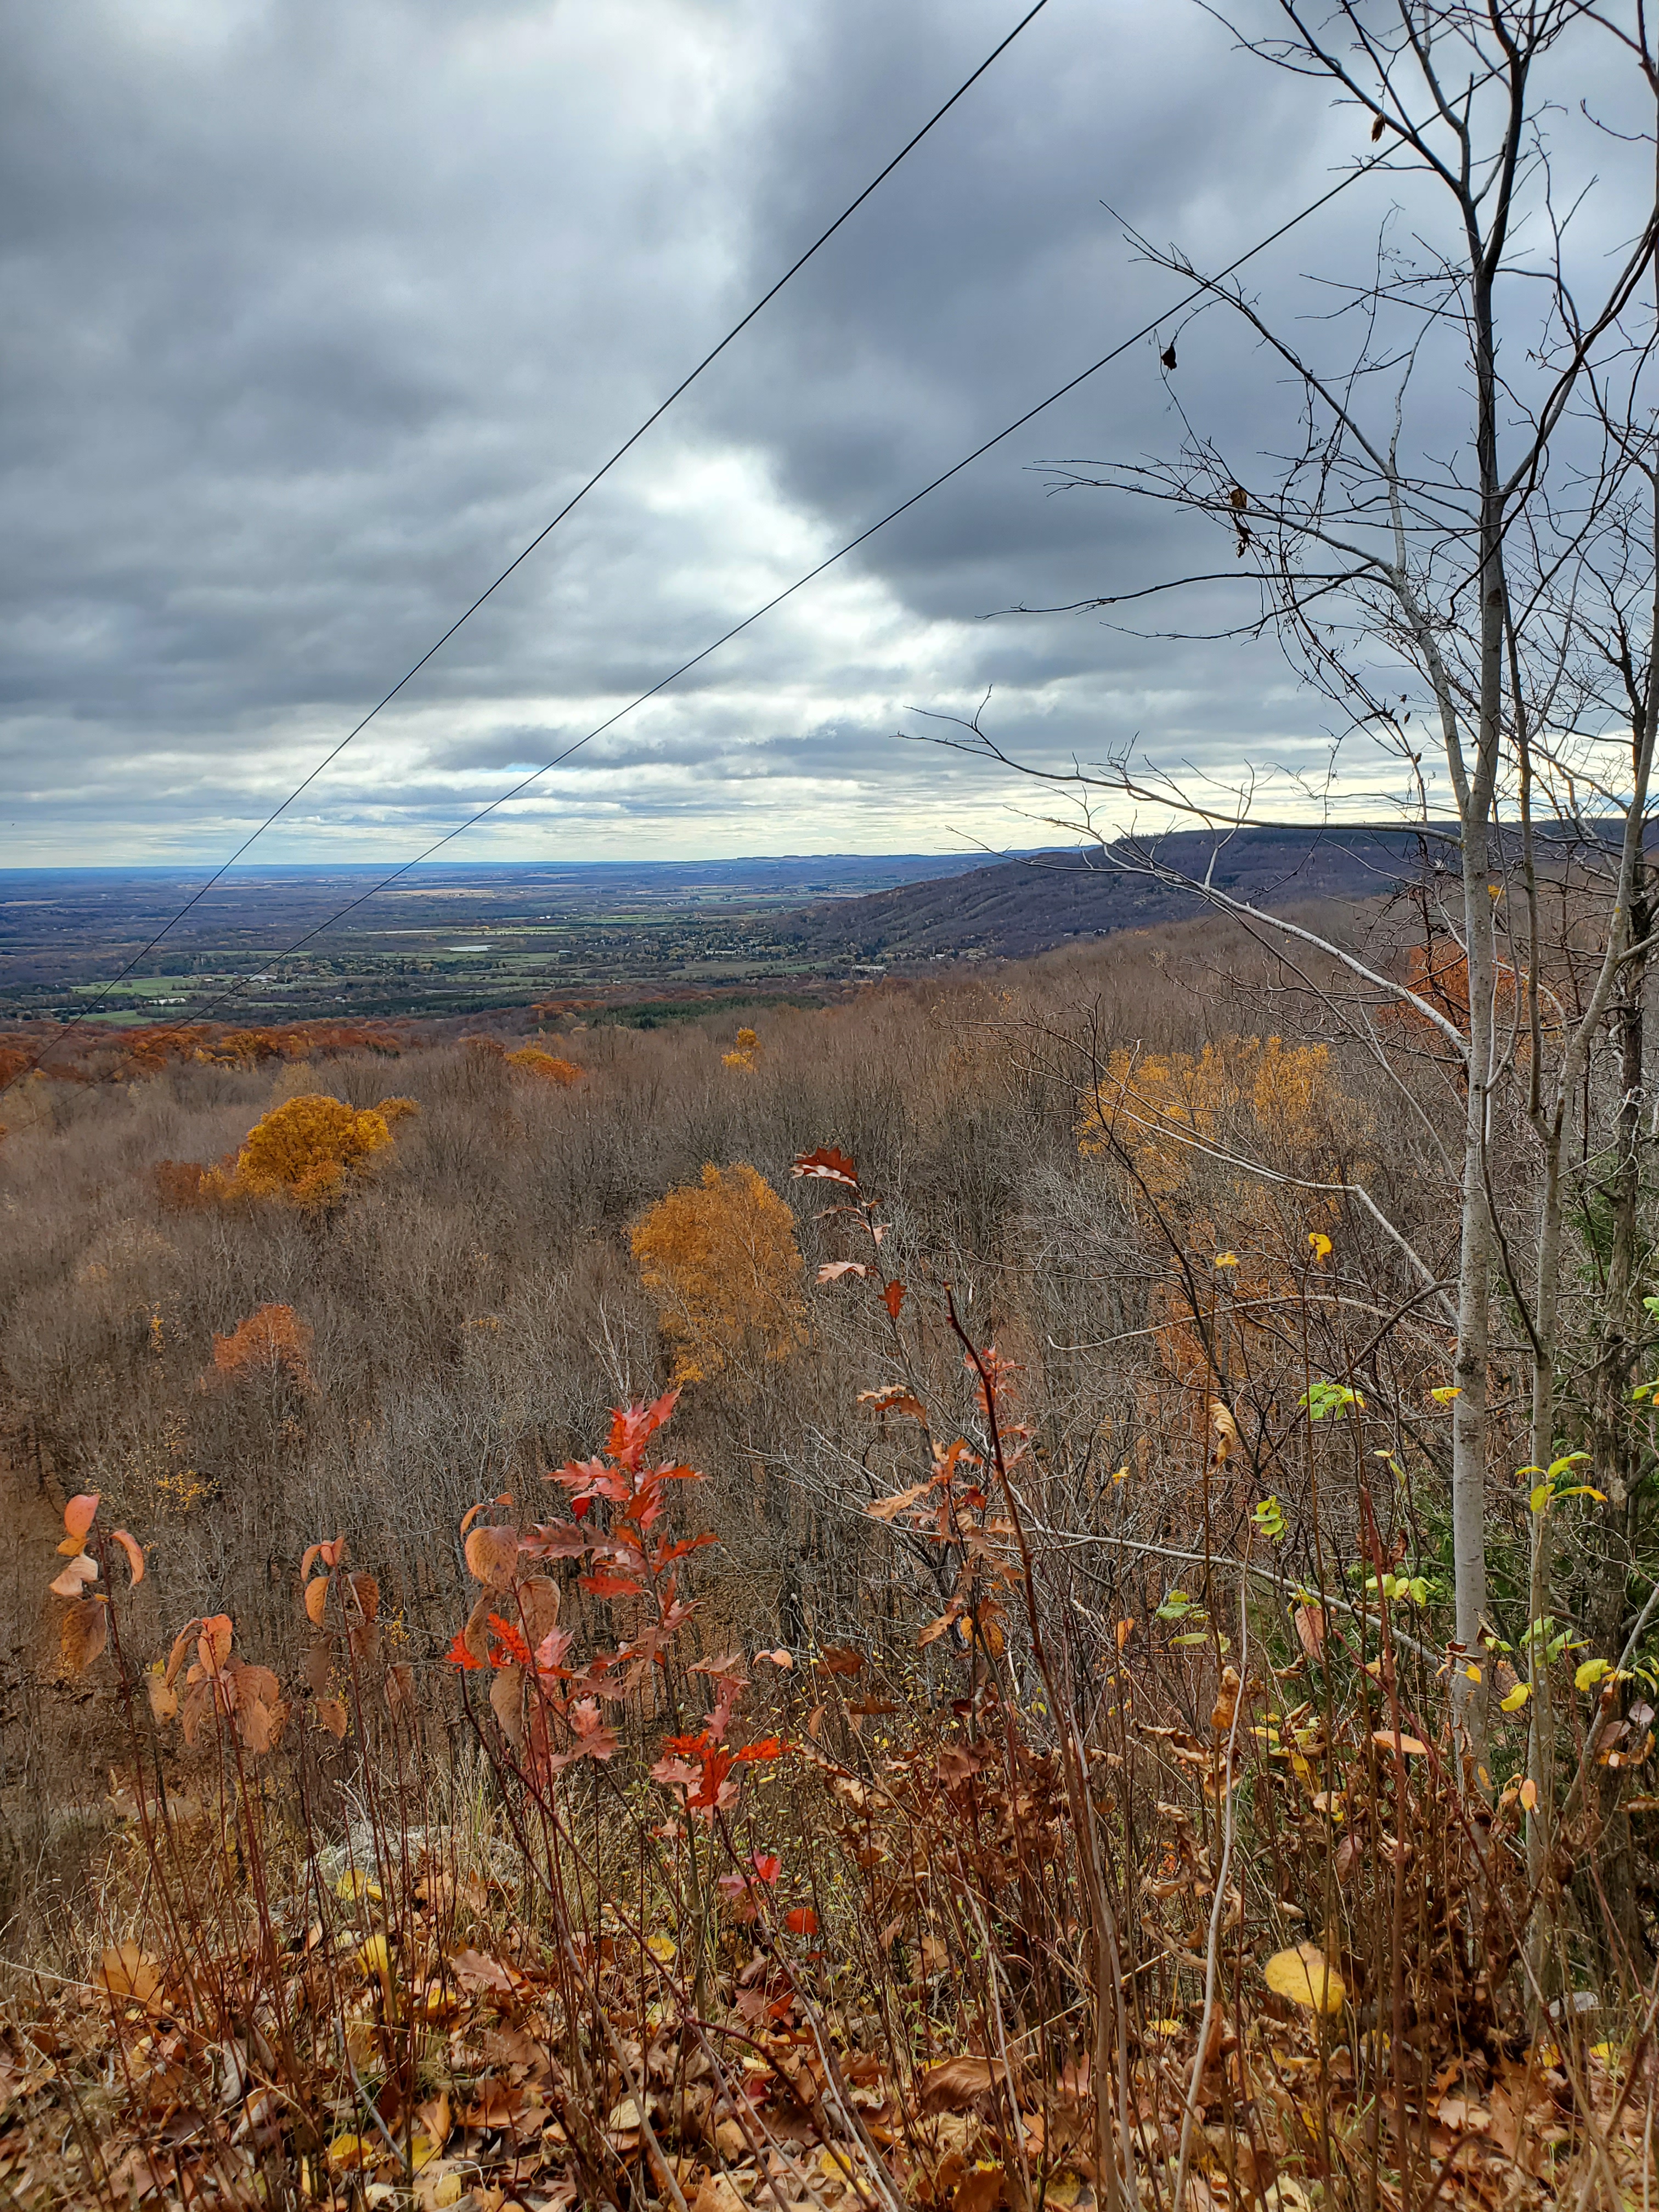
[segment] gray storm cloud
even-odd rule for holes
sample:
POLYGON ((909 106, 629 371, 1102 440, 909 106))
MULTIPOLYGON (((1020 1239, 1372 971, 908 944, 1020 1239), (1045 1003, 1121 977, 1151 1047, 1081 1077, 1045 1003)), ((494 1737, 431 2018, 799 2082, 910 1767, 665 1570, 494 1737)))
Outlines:
MULTIPOLYGON (((0 837, 9 862, 220 858, 363 712, 1017 19, 1011 0, 606 0, 605 7, 375 0, 343 10, 303 0, 63 0, 11 14, 0 104, 0 337, 9 401, 0 417, 0 837)), ((262 849, 272 860, 401 857, 561 748, 1171 300, 1176 287, 1124 244, 1124 221, 1218 264, 1322 191, 1364 142, 1360 123, 1235 52, 1217 24, 1182 0, 1057 1, 708 377, 323 780, 262 849)), ((982 618, 1142 582, 1187 554, 1177 528, 1097 495, 1051 495, 1037 463, 1169 449, 1180 427, 1146 344, 496 818, 453 857, 922 848, 1029 840, 988 772, 894 736, 915 708, 964 711, 990 687, 999 736, 1056 762, 1127 738, 1205 761, 1317 752, 1324 726, 1270 646, 1144 641, 1085 617, 982 618)), ((1282 428, 1273 375, 1212 318, 1182 342, 1182 403, 1249 454, 1282 428)), ((1305 271, 1365 260, 1389 204, 1333 209, 1251 269, 1251 284, 1292 305, 1305 271)))

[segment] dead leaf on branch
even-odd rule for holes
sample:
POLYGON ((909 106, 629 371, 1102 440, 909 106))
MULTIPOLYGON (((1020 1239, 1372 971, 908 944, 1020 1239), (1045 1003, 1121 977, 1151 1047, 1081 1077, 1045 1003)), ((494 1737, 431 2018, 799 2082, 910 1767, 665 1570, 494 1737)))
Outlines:
POLYGON ((465 1563, 473 1577, 489 1589, 501 1590, 510 1586, 520 1547, 517 1528, 484 1524, 475 1527, 467 1534, 465 1547, 465 1563))
POLYGON ((82 1674, 104 1650, 108 1635, 107 1607, 101 1600, 83 1600, 69 1607, 60 1622, 60 1655, 64 1669, 72 1675, 82 1674))

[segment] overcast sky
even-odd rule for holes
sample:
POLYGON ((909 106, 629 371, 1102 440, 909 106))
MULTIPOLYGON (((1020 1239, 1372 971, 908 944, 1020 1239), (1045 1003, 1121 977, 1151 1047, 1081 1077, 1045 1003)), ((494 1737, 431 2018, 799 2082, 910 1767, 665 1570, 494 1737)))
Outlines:
MULTIPOLYGON (((0 864, 220 860, 343 734, 1015 22, 1022 0, 7 0, 0 123, 0 864)), ((268 860, 402 859, 558 750, 1174 299, 1176 286, 1125 246, 1125 222, 1219 264, 1322 190, 1366 143, 1363 120, 1249 58, 1187 0, 1055 0, 767 313, 256 849, 268 860)), ((448 853, 453 860, 947 850, 1036 842, 1007 780, 898 736, 982 696, 999 739, 1049 762, 1122 743, 1211 765, 1322 758, 1327 723, 1272 649, 1128 640, 1091 616, 986 621, 1000 609, 1134 586, 1182 549, 1104 495, 1048 496, 1035 463, 1170 450, 1180 428, 1147 343, 448 853)), ((1182 347, 1181 401, 1249 451, 1273 383, 1238 341, 1200 324, 1182 347)), ((1319 216, 1251 269, 1264 297, 1291 301, 1308 273, 1341 264, 1385 212, 1376 198, 1319 216)))

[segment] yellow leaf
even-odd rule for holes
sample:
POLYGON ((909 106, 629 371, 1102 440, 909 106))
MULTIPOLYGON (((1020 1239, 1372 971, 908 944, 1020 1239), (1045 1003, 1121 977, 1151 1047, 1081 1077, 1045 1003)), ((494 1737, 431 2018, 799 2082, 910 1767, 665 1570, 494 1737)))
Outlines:
POLYGON ((1604 1658, 1594 1658, 1585 1662, 1577 1668, 1575 1674, 1575 1686, 1581 1693, 1596 1686, 1612 1670, 1611 1662, 1604 1658))
POLYGON ((1522 1781, 1518 1795, 1523 1808, 1529 1814, 1535 1809, 1539 1801, 1539 1792, 1535 1780, 1529 1777, 1522 1781))
POLYGON ((1129 1472, 1128 1463, 1125 1462, 1113 1474, 1112 1480, 1115 1484, 1121 1484, 1127 1478, 1129 1472))
POLYGON ((1526 1704, 1530 1695, 1530 1686, 1525 1682, 1520 1682, 1510 1693, 1499 1701, 1499 1710, 1506 1713, 1513 1713, 1520 1711, 1526 1704))
POLYGON ((1543 1514, 1552 1496, 1551 1486, 1546 1482, 1536 1485, 1530 1492, 1529 1509, 1534 1516, 1543 1514))
POLYGON ((1432 1389, 1430 1395, 1434 1401, 1442 1404, 1449 1403, 1462 1395, 1462 1386, 1440 1386, 1432 1389))
POLYGON ((1329 1255, 1333 1249, 1332 1242, 1328 1236, 1318 1231, 1310 1231, 1308 1235, 1307 1241, 1316 1260, 1321 1261, 1329 1255))
POLYGON ((846 2154, 827 2147, 820 2151, 817 2164, 818 2172, 827 2181, 846 2183, 852 2172, 852 2162, 846 2154))
POLYGON ((438 2181, 433 2192, 432 2202, 438 2212, 447 2212, 447 2209, 456 2204, 464 2192, 460 2174, 451 2172, 444 2175, 438 2181))
POLYGON ((391 1976, 391 1962, 388 1942, 385 1933, 378 1933, 369 1937, 356 1952, 356 1962, 366 1975, 377 1975, 385 1980, 391 1976))
POLYGON ((672 1939, 664 1935, 659 1934, 647 1937, 645 1948, 660 1963, 665 1965, 672 1963, 677 1956, 677 1947, 672 1939))
POLYGON ((346 2132, 337 2136, 328 2144, 326 2155, 331 2169, 337 2172, 359 2168, 374 2157, 374 2146, 369 2139, 353 2132, 346 2132))
POLYGON ((336 1895, 349 1902, 366 1898, 376 1901, 383 1901, 383 1893, 380 1886, 355 1869, 348 1869, 336 1885, 336 1895))
POLYGON ((1217 1267, 1237 1268, 1240 1263, 1236 1255, 1230 1250, 1218 1255, 1213 1263, 1217 1267))
POLYGON ((416 2131, 411 2137, 410 2148, 411 2171, 418 2172, 437 2155, 437 2147, 429 2136, 416 2131))
POLYGON ((1164 2018, 1153 2021, 1147 2024, 1147 2033, 1161 2039, 1171 2038, 1180 2033, 1184 2024, 1179 2020, 1164 2018))
POLYGON ((1316 1945, 1306 1943, 1276 1953, 1265 1965, 1264 1976, 1272 1991, 1309 2010, 1332 2014, 1340 2011, 1346 1997, 1346 1984, 1316 1945))

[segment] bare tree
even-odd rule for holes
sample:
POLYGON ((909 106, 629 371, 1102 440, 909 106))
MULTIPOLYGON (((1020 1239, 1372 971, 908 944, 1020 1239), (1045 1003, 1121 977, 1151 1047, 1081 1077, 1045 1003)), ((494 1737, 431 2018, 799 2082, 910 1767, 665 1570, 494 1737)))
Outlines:
MULTIPOLYGON (((1237 621, 1139 635, 1273 637, 1334 720, 1335 781, 1314 797, 1325 813, 1356 742, 1370 741, 1392 766, 1404 822, 1454 856, 1456 887, 1434 901, 1458 973, 1454 996, 1224 889, 1217 874, 1230 837, 1260 809, 1272 776, 1217 784, 1125 750, 1058 774, 1011 759, 976 722, 943 740, 1045 778, 1092 843, 1092 864, 1186 886, 1293 954, 1307 946, 1347 973, 1353 995, 1327 1003, 1422 1115, 1424 1046, 1439 1057, 1455 1223, 1451 1510, 1456 1605, 1453 1680, 1474 1776, 1484 1784, 1485 1691, 1494 1637, 1488 1610, 1487 1542, 1494 1288, 1504 1282, 1531 1371, 1529 1455, 1543 1469, 1558 1459, 1565 1223, 1586 1171, 1608 1176, 1616 1219, 1595 1337, 1604 1428, 1628 1402, 1644 1067, 1641 1000, 1651 918, 1644 851, 1659 688, 1652 364, 1658 219, 1652 131, 1598 128, 1612 176, 1561 206, 1549 127, 1573 106, 1589 65, 1632 86, 1649 117, 1659 84, 1646 7, 1600 8, 1573 0, 1346 0, 1265 3, 1265 29, 1210 9, 1251 54, 1358 110, 1387 155, 1366 185, 1410 194, 1411 239, 1385 220, 1372 266, 1338 279, 1310 337, 1185 254, 1134 241, 1278 365, 1296 398, 1296 432, 1280 452, 1240 454, 1231 430, 1199 425, 1182 406, 1174 336, 1156 342, 1183 437, 1169 458, 1056 471, 1063 489, 1106 489, 1218 529, 1232 557, 1078 603, 1129 621, 1129 603, 1243 586, 1254 604, 1237 621), (1208 871, 1181 866, 1159 833, 1172 823, 1212 832, 1208 871), (1577 250, 1593 204, 1625 239, 1611 258, 1577 250), (1411 724, 1425 709, 1443 782, 1411 724), (1530 1134, 1525 1155, 1501 1139, 1509 1115, 1530 1134), (1613 1106, 1604 1148, 1592 1123, 1608 1095, 1613 1106)), ((1533 1704, 1534 1852, 1540 1880, 1549 1849, 1553 1743, 1546 1631, 1551 1571, 1547 1503, 1537 1513, 1526 1651, 1533 1704)), ((1411 1267, 1431 1284, 1441 1268, 1413 1252, 1411 1267)))

